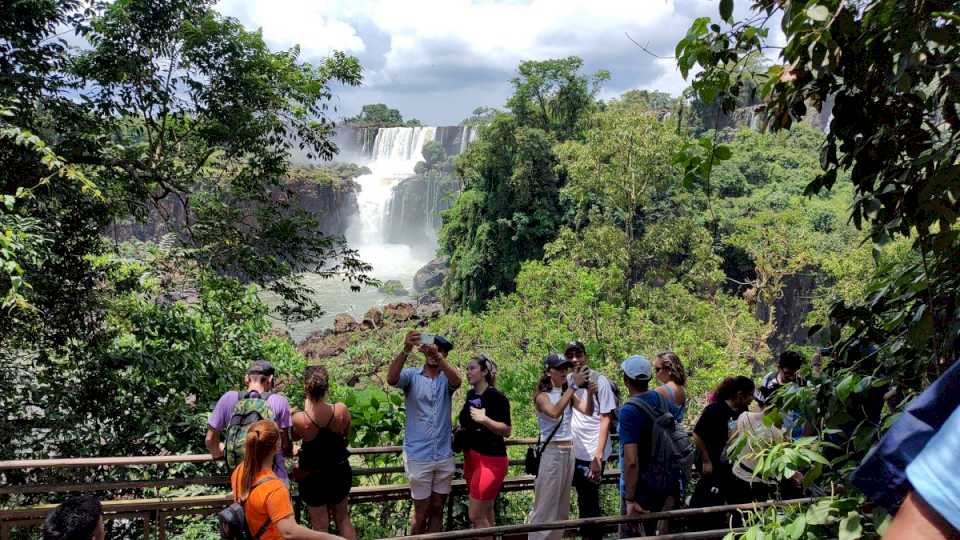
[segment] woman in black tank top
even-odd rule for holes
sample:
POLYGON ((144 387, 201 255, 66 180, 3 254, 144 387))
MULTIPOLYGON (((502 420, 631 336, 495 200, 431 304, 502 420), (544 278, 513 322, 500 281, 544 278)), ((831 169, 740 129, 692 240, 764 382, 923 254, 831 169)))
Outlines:
POLYGON ((302 441, 298 456, 298 464, 292 476, 298 481, 300 497, 308 507, 312 526, 315 530, 328 531, 332 511, 338 534, 349 540, 356 540, 356 533, 349 517, 348 496, 352 483, 352 470, 348 460, 347 434, 350 426, 350 417, 348 409, 343 403, 328 404, 325 399, 329 385, 327 370, 321 366, 310 366, 305 373, 305 399, 304 410, 293 415, 293 439, 302 441))

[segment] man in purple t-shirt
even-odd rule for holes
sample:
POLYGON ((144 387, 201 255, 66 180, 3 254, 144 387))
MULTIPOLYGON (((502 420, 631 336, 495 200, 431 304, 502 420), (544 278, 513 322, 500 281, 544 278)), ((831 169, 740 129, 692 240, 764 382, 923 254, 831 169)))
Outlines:
MULTIPOLYGON (((245 393, 252 392, 264 394, 273 390, 275 370, 271 363, 265 360, 258 360, 252 363, 245 378, 246 391, 229 391, 221 396, 210 415, 205 443, 207 449, 214 459, 220 459, 224 454, 224 444, 219 436, 229 423, 235 406, 245 393)), ((290 407, 286 398, 279 394, 270 393, 267 399, 267 403, 273 411, 275 421, 280 429, 283 452, 276 455, 273 472, 282 480, 289 481, 283 455, 291 455, 292 447, 288 432, 292 424, 290 407)))

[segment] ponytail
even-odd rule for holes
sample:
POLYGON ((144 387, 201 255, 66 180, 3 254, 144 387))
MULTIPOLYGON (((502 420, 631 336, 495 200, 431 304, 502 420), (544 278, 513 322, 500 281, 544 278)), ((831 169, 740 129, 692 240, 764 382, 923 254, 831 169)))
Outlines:
POLYGON ((713 402, 719 402, 728 400, 740 393, 752 395, 755 389, 755 383, 749 377, 743 376, 728 377, 719 384, 714 391, 711 400, 713 402))
POLYGON ((535 396, 542 392, 548 392, 552 391, 553 385, 549 373, 549 369, 545 369, 539 378, 536 391, 535 396))
POLYGON ((267 457, 276 451, 276 446, 280 436, 280 432, 276 423, 271 420, 262 420, 255 423, 248 428, 245 438, 245 447, 243 464, 243 476, 239 480, 239 486, 237 498, 242 504, 249 495, 255 482, 261 466, 267 457))

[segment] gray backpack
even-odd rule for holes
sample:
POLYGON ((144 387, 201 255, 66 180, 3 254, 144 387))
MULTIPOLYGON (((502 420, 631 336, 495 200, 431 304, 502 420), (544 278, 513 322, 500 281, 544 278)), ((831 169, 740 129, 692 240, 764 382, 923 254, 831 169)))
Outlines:
POLYGON ((663 496, 668 496, 677 493, 681 482, 685 484, 695 458, 695 449, 689 433, 682 423, 676 421, 665 398, 658 393, 654 392, 658 398, 659 406, 654 408, 637 396, 630 398, 626 404, 636 406, 652 420, 650 452, 646 469, 640 473, 638 485, 650 492, 663 496))

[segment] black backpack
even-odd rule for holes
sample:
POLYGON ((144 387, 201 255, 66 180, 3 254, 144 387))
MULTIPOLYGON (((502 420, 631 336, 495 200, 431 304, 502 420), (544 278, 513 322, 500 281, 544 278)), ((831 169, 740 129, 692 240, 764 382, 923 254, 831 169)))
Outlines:
MULTIPOLYGON (((234 502, 216 515, 220 526, 221 537, 225 540, 258 540, 266 531, 271 522, 269 515, 266 521, 255 534, 251 534, 248 528, 245 516, 244 502, 234 502)), ((254 483, 247 498, 251 495, 256 488, 267 481, 277 479, 275 476, 271 475, 254 483)))
POLYGON ((672 495, 675 488, 679 487, 681 479, 685 479, 692 465, 696 452, 690 436, 683 424, 676 421, 664 397, 653 390, 660 404, 655 409, 637 396, 630 398, 625 405, 632 405, 638 408, 650 418, 653 424, 651 435, 651 446, 646 470, 641 472, 638 485, 651 492, 660 495, 672 495))

